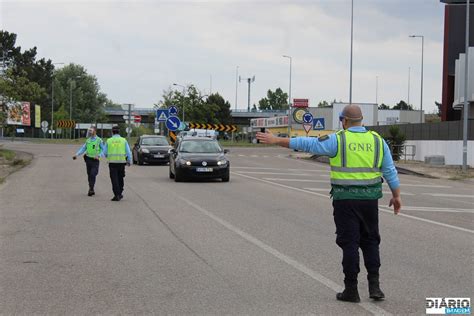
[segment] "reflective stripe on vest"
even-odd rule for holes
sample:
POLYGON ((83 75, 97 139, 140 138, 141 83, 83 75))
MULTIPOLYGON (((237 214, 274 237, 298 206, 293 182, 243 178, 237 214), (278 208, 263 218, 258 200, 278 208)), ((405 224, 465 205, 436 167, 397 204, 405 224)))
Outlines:
POLYGON ((107 140, 107 159, 109 163, 125 163, 127 162, 126 157, 126 139, 125 139, 121 137, 112 137, 107 140))
POLYGON ((99 156, 101 150, 100 145, 100 144, 102 141, 100 138, 96 137, 93 141, 91 138, 87 139, 86 144, 86 156, 91 157, 89 158, 94 158, 99 156))
POLYGON ((331 171, 331 184, 336 185, 371 185, 381 183, 381 178, 382 174, 381 169, 383 154, 382 138, 376 133, 371 131, 357 133, 347 130, 338 132, 336 135, 338 142, 338 151, 336 156, 330 159, 331 171))

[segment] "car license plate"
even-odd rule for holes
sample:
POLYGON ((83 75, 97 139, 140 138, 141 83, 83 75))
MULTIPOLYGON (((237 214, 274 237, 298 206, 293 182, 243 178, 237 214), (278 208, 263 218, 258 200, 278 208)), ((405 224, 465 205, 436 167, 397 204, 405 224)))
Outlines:
POLYGON ((196 171, 199 172, 213 172, 213 168, 197 168, 196 171))
POLYGON ((158 154, 154 155, 155 158, 164 158, 164 155, 158 154))

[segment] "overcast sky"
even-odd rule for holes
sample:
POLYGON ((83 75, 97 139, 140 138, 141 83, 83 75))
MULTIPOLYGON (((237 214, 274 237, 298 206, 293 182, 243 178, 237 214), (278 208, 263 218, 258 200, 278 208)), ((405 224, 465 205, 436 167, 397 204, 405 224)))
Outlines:
MULTIPOLYGON (((292 97, 309 98, 310 104, 316 106, 319 101, 335 99, 345 101, 349 99, 350 21, 350 0, 279 1, 275 0, 245 1, 216 0, 212 1, 107 1, 103 0, 83 1, 0 0, 0 27, 19 36, 17 42, 23 49, 37 46, 40 57, 51 58, 54 62, 79 63, 97 77, 103 91, 116 103, 133 103, 140 107, 151 107, 161 99, 162 91, 176 82, 183 85, 193 84, 206 94, 211 90, 210 79, 212 75, 212 92, 219 92, 235 107, 236 67, 242 77, 257 77, 251 88, 251 104, 265 96, 267 90, 280 87, 287 93, 289 81, 289 60, 281 56, 285 54, 293 57, 292 97)), ((408 38, 410 34, 425 34, 425 63, 424 108, 429 112, 434 111, 434 101, 441 101, 443 21, 444 5, 437 0, 354 0, 354 31, 353 102, 375 102, 376 90, 376 76, 379 77, 378 102, 392 105, 402 99, 407 101, 408 87, 408 68, 411 67, 411 85, 410 102, 418 109, 420 104, 421 39, 408 38)), ((247 108, 247 83, 238 83, 238 108, 247 108)))

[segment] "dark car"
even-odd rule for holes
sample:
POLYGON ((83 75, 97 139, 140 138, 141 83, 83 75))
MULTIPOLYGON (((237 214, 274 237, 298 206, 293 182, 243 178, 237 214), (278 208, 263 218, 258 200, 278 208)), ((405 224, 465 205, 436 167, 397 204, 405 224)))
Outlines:
POLYGON ((170 158, 169 150, 172 148, 169 144, 167 138, 163 136, 144 135, 139 137, 132 150, 133 162, 135 164, 143 165, 145 163, 168 163, 170 158))
POLYGON ((192 178, 200 178, 204 179, 219 178, 224 182, 228 182, 230 178, 230 163, 225 155, 228 151, 222 149, 217 140, 205 137, 182 137, 176 144, 175 148, 170 150, 170 162, 169 177, 177 182, 192 178))

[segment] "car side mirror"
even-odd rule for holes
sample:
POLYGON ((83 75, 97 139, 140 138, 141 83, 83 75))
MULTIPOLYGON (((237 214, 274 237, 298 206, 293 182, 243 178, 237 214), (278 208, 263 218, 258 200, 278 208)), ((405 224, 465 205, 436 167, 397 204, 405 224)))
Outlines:
POLYGON ((170 154, 174 154, 176 152, 175 149, 171 148, 173 149, 169 149, 168 152, 170 154))
POLYGON ((224 154, 226 154, 230 152, 229 149, 224 149, 224 154))

